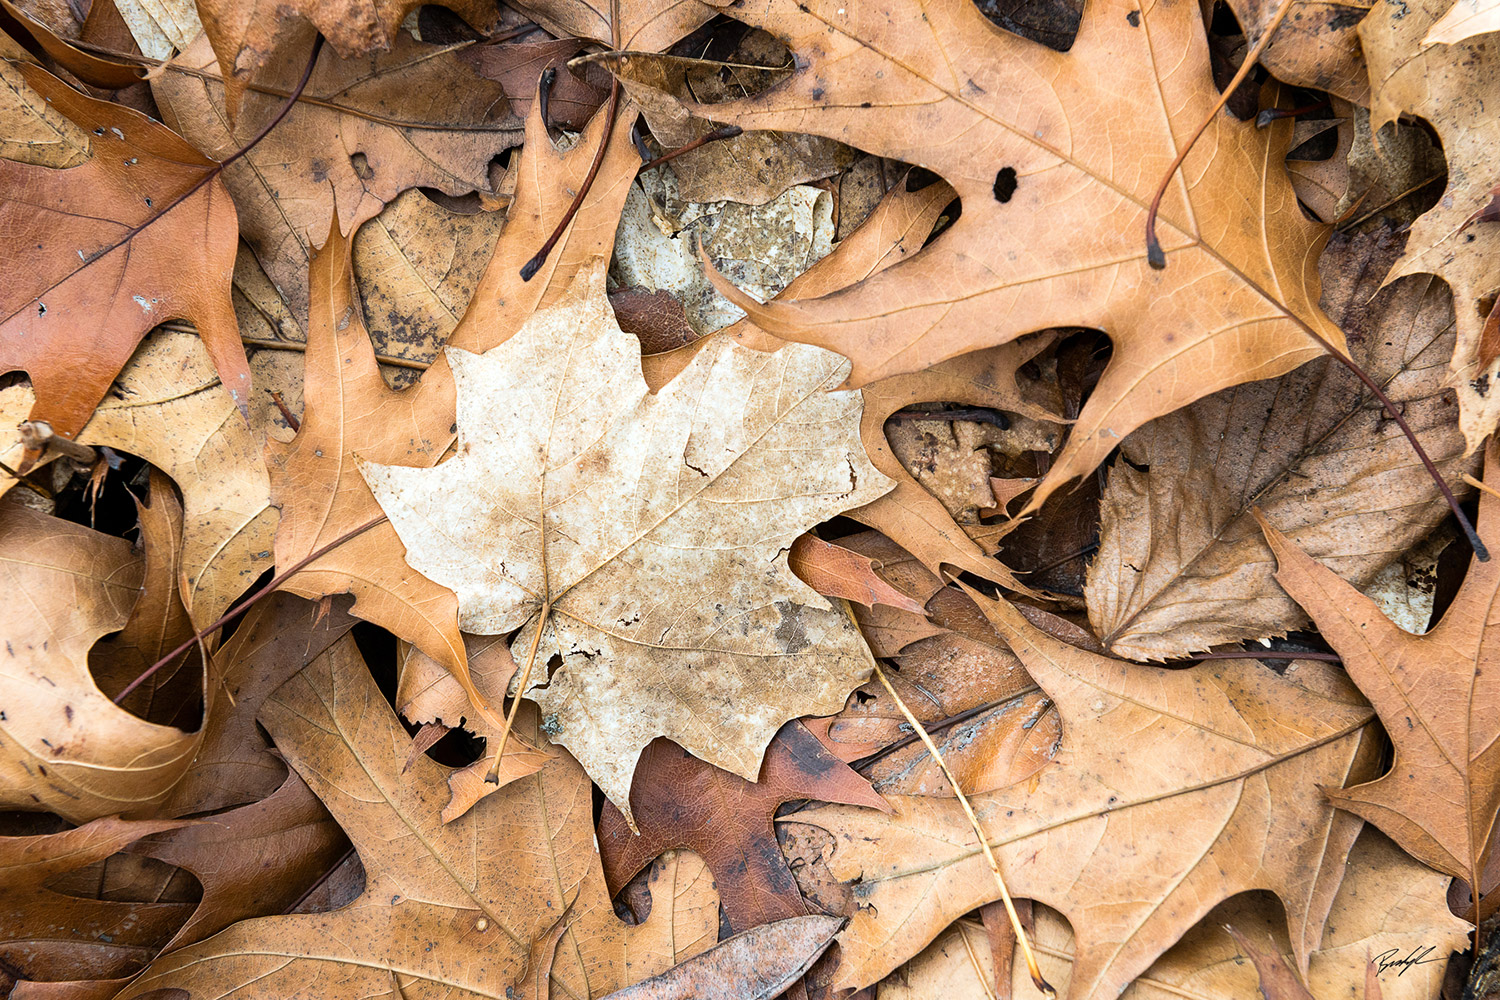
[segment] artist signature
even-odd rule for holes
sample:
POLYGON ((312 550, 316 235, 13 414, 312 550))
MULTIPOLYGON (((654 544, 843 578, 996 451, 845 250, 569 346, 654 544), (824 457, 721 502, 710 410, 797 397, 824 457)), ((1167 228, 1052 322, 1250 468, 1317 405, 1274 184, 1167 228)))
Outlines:
POLYGON ((1400 958, 1400 949, 1391 949, 1374 956, 1372 960, 1376 963, 1378 972, 1382 974, 1394 968, 1399 968, 1398 977, 1415 966, 1442 961, 1441 957, 1427 957, 1435 950, 1433 946, 1413 948, 1409 954, 1400 958))

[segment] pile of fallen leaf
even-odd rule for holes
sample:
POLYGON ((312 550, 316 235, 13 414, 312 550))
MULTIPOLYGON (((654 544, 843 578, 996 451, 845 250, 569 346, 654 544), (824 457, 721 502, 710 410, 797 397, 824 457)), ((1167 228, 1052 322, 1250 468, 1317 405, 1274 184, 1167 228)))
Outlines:
POLYGON ((999 1000, 1053 987, 1073 1000, 1492 1000, 1500 994, 1500 559, 1500 363, 1500 3, 1495 0, 732 0, 454 0, 450 9, 403 0, 0 0, 0 993, 14 1000, 349 998, 999 1000))

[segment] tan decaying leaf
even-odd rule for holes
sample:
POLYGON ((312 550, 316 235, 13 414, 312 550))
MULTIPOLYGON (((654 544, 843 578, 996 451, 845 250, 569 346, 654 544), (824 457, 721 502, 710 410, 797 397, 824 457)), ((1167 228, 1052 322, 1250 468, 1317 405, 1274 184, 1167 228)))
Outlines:
POLYGON ((1421 0, 1404 9, 1384 3, 1375 5, 1359 29, 1372 83, 1371 126, 1375 132, 1404 113, 1424 117, 1437 132, 1448 167, 1448 184, 1437 204, 1412 224, 1405 254, 1392 270, 1391 277, 1428 272, 1442 277, 1452 289, 1458 336, 1449 375, 1460 402, 1460 423, 1470 451, 1476 450, 1500 419, 1500 353, 1493 338, 1486 342, 1482 331, 1495 294, 1500 291, 1500 226, 1464 225, 1469 218, 1487 204, 1496 179, 1494 150, 1500 142, 1500 118, 1491 112, 1500 102, 1500 51, 1491 38, 1473 37, 1446 45, 1424 45, 1422 41, 1451 5, 1448 0, 1421 0))
MULTIPOLYGON (((1371 8, 1371 0, 1291 0, 1293 8, 1281 22, 1276 35, 1261 56, 1260 61, 1279 81, 1328 93, 1349 101, 1369 103, 1369 82, 1357 31, 1359 21, 1371 8)), ((1279 12, 1280 4, 1272 0, 1232 0, 1230 5, 1250 44, 1257 42, 1279 12)))
POLYGON ((99 689, 88 670, 87 655, 96 639, 123 626, 138 596, 143 567, 128 542, 28 509, 9 498, 0 508, 0 560, 12 598, 0 612, 0 634, 6 637, 7 656, 0 660, 0 801, 9 808, 50 810, 78 823, 108 815, 151 816, 189 765, 203 734, 149 723, 114 705, 99 689))
MULTIPOLYGON (((132 902, 89 899, 61 891, 50 885, 70 872, 106 858, 140 838, 184 825, 180 820, 125 820, 109 817, 55 834, 0 837, 0 959, 5 962, 7 984, 12 969, 22 972, 33 989, 50 984, 125 976, 137 971, 193 909, 193 903, 170 901, 132 902)), ((23 981, 10 995, 25 997, 28 984, 23 981)), ((84 995, 68 986, 60 994, 73 997, 84 995)))
POLYGON ((1075 44, 1063 54, 998 31, 969 1, 882 7, 776 0, 742 14, 787 43, 799 60, 790 79, 742 102, 693 106, 695 113, 749 128, 810 132, 931 169, 952 184, 962 200, 962 217, 909 262, 820 300, 758 304, 737 299, 768 332, 837 350, 854 360, 852 384, 861 385, 1046 328, 1077 325, 1101 328, 1113 338, 1113 359, 1028 508, 1035 509, 1060 485, 1091 470, 1136 426, 1222 388, 1284 373, 1320 353, 1307 328, 1341 347, 1343 335, 1319 312, 1316 261, 1326 230, 1302 217, 1280 159, 1294 127, 1285 119, 1263 129, 1217 114, 1168 189, 1159 219, 1166 269, 1149 268, 1143 231, 1149 202, 1178 152, 1217 100, 1199 10, 1192 4, 1146 4, 1117 0, 1085 10, 1075 44))
MULTIPOLYGON (((289 445, 269 444, 267 456, 275 500, 283 514, 276 540, 277 564, 286 567, 383 514, 355 467, 355 454, 366 460, 409 464, 437 462, 454 437, 454 383, 446 357, 440 356, 412 389, 395 394, 381 377, 347 282, 347 241, 333 230, 325 250, 315 259, 311 277, 316 290, 306 367, 307 407, 298 436, 289 445)), ((620 209, 640 161, 627 136, 633 120, 628 111, 621 113, 594 183, 563 238, 532 282, 522 281, 517 271, 562 220, 605 135, 601 114, 567 151, 552 145, 536 107, 528 121, 528 139, 513 167, 519 176, 513 203, 484 275, 448 344, 482 352, 509 338, 536 306, 559 294, 582 269, 602 270, 612 245, 620 209)), ((287 581, 283 588, 311 598, 348 592, 357 597, 359 615, 423 649, 466 682, 465 656, 451 592, 412 571, 403 558, 404 547, 391 526, 384 524, 334 548, 287 581)), ((475 709, 490 711, 482 696, 475 709)))
MULTIPOLYGON (((335 217, 346 237, 404 191, 421 185, 455 195, 491 189, 488 168, 491 158, 521 142, 523 122, 510 112, 499 84, 479 76, 465 60, 449 57, 446 48, 417 42, 402 33, 384 55, 344 60, 325 48, 299 103, 254 149, 224 171, 223 178, 239 211, 241 234, 298 317, 307 313, 307 274, 312 246, 322 241, 335 217)), ((201 39, 152 80, 153 93, 168 124, 213 156, 224 157, 247 144, 281 107, 306 67, 305 55, 276 69, 269 92, 251 91, 232 124, 223 111, 224 91, 208 39, 201 39)))
MULTIPOLYGON (((537 746, 513 735, 506 742, 504 761, 495 767, 502 729, 474 710, 468 694, 452 672, 413 645, 402 656, 397 692, 397 708, 408 721, 465 729, 486 740, 486 752, 466 766, 451 770, 447 779, 452 797, 440 814, 446 823, 465 813, 478 800, 497 791, 513 780, 535 773, 556 755, 545 742, 537 746)), ((500 704, 517 668, 507 643, 501 637, 464 635, 469 675, 476 690, 489 704, 500 704)))
POLYGON ((638 343, 619 329, 605 299, 602 273, 583 273, 567 299, 535 311, 514 337, 483 355, 448 349, 458 393, 456 456, 432 470, 360 463, 360 470, 400 536, 412 568, 458 594, 458 624, 468 633, 499 634, 521 629, 511 648, 518 662, 561 660, 561 668, 534 672, 527 693, 543 707, 550 738, 567 746, 626 815, 635 760, 652 738, 667 736, 700 758, 753 781, 765 746, 786 720, 832 712, 868 674, 871 658, 844 606, 830 604, 790 573, 785 552, 803 529, 884 494, 892 484, 871 466, 857 437, 860 394, 832 391, 847 375, 847 363, 829 351, 794 344, 768 355, 720 337, 706 345, 673 381, 652 395, 641 374, 638 343))
MULTIPOLYGON (((192 319, 231 397, 245 413, 251 381, 229 294, 236 240, 236 213, 214 162, 158 122, 126 107, 86 97, 35 65, 23 65, 19 73, 54 108, 92 135, 90 158, 63 169, 0 160, 0 253, 28 265, 11 273, 0 293, 0 370, 26 370, 38 396, 30 416, 70 439, 81 429, 145 334, 163 320, 192 319)), ((40 458, 40 451, 27 453, 28 463, 40 458)))
MULTIPOLYGON (((183 495, 184 521, 180 570, 180 596, 195 626, 202 629, 214 621, 271 565, 270 545, 276 526, 277 512, 269 506, 269 476, 260 455, 260 432, 244 420, 216 373, 201 339, 189 333, 160 329, 146 338, 115 381, 115 390, 102 402, 77 438, 82 444, 101 445, 144 458, 171 477, 183 495)), ((13 421, 1 419, 0 461, 13 468, 24 450, 13 421)), ((0 391, 0 414, 25 413, 33 394, 27 386, 14 386, 0 391)), ((0 475, 0 494, 14 487, 15 479, 0 475)))
MULTIPOLYGON (((1255 505, 1301 545, 1359 588, 1371 582, 1382 567, 1449 515, 1448 507, 1398 427, 1353 375, 1332 359, 1320 359, 1280 378, 1223 391, 1145 426, 1125 441, 1102 498, 1099 552, 1091 564, 1085 591, 1091 626, 1113 653, 1138 659, 1165 660, 1228 642, 1285 634, 1306 620, 1273 579, 1274 560, 1250 511, 1255 505)), ((1456 481, 1478 461, 1466 457, 1446 370, 1454 342, 1451 296, 1443 284, 1427 275, 1409 277, 1381 290, 1382 279, 1402 248, 1399 236, 1385 231, 1335 239, 1322 259, 1326 308, 1349 334, 1351 355, 1385 388, 1448 481, 1456 481)))
MULTIPOLYGON (((1018 344, 982 351, 936 366, 931 370, 888 379, 863 389, 864 405, 860 429, 867 453, 877 469, 896 482, 896 487, 872 503, 850 512, 850 516, 882 531, 916 555, 935 573, 946 563, 984 578, 1020 588, 1012 574, 988 555, 994 551, 993 539, 983 546, 956 524, 941 502, 916 482, 892 451, 884 429, 890 414, 910 404, 942 400, 1010 410, 1043 420, 1051 417, 1048 402, 1020 389, 1013 371, 1047 346, 1047 340, 1040 337, 1018 344)), ((877 205, 863 225, 789 285, 782 296, 803 297, 825 294, 846 287, 907 258, 918 250, 953 195, 949 187, 938 182, 913 192, 899 184, 877 205)), ((665 384, 701 350, 702 342, 642 360, 648 384, 655 388, 665 384)), ((786 342, 760 329, 748 318, 723 331, 749 347, 773 351, 786 342)))
POLYGON ((840 918, 819 914, 789 918, 742 932, 662 974, 610 995, 610 1000, 688 1000, 709 995, 726 1000, 773 1000, 799 979, 834 941, 834 935, 844 922, 840 918))
MULTIPOLYGON (((403 775, 410 738, 382 697, 351 638, 345 637, 280 688, 260 715, 279 748, 350 835, 367 875, 362 896, 339 911, 242 920, 210 939, 159 958, 121 997, 152 996, 154 991, 181 988, 196 996, 329 997, 381 995, 398 982, 404 992, 468 998, 499 998, 522 980, 531 946, 570 908, 570 922, 555 951, 551 996, 597 997, 629 984, 625 959, 643 938, 659 949, 664 934, 700 940, 716 919, 716 905, 696 906, 685 924, 673 905, 661 905, 644 924, 626 928, 613 914, 593 843, 588 777, 565 753, 536 774, 512 783, 452 823, 442 824, 438 814, 446 795, 438 766, 420 755, 403 775)), ((518 723, 518 735, 537 738, 535 713, 527 708, 518 723)))
POLYGON ((89 133, 71 120, 28 84, 21 64, 12 60, 31 60, 30 53, 1 35, 0 47, 0 83, 0 157, 13 161, 58 169, 76 166, 87 159, 91 148, 89 133))
POLYGON ((519 0, 513 6, 555 35, 594 40, 618 49, 641 49, 652 51, 666 48, 714 17, 714 8, 694 0, 519 0))
POLYGON ((832 196, 819 188, 798 184, 761 206, 726 201, 698 205, 678 195, 675 177, 666 167, 644 172, 627 199, 611 263, 611 275, 621 284, 667 290, 682 300, 689 324, 702 335, 731 325, 742 319, 745 313, 714 290, 699 260, 699 246, 733 282, 763 298, 774 296, 831 251, 834 232, 832 196))
MULTIPOLYGON (((1324 637, 1343 658, 1346 670, 1380 715, 1396 749, 1391 771, 1368 784, 1329 793, 1336 804, 1374 823, 1416 857, 1432 867, 1478 884, 1500 809, 1500 670, 1495 670, 1500 569, 1494 562, 1473 562, 1460 590, 1436 627, 1421 637, 1409 634, 1388 620, 1375 605, 1281 534, 1270 515, 1260 521, 1278 561, 1277 581, 1306 609, 1324 637)), ((1486 489, 1480 499, 1480 532, 1487 535, 1500 529, 1500 499, 1486 489)), ((1500 453, 1492 443, 1487 456, 1489 483, 1494 486, 1500 453)))
POLYGON ((428 364, 434 361, 461 318, 485 270, 490 252, 506 222, 505 213, 484 211, 465 216, 451 212, 418 190, 404 191, 377 216, 355 231, 351 260, 365 320, 379 355, 428 364))
MULTIPOLYGON (((271 77, 287 63, 302 65, 312 42, 314 27, 327 39, 329 46, 340 58, 351 59, 389 50, 401 41, 397 29, 407 14, 421 4, 417 0, 226 0, 198 0, 197 11, 217 62, 219 73, 229 84, 226 112, 233 121, 251 80, 261 76, 262 67, 272 66, 271 77)), ((452 0, 446 5, 477 29, 485 30, 497 19, 497 6, 482 0, 452 0)))
POLYGON ((1434 24, 1423 39, 1423 44, 1451 44, 1463 41, 1476 35, 1500 31, 1500 4, 1493 0, 1457 0, 1446 13, 1434 24))
MULTIPOLYGON (((1384 1000, 1430 1000, 1439 994, 1450 951, 1465 949, 1469 926, 1450 912, 1446 900, 1448 880, 1413 860, 1382 835, 1367 828, 1350 851, 1347 872, 1331 907, 1322 946, 1312 953, 1305 981, 1313 996, 1321 1000, 1380 1000, 1380 996, 1366 992, 1367 970, 1373 960, 1384 1000)), ((1229 923, 1264 942, 1274 938, 1277 950, 1291 961, 1282 916, 1273 899, 1262 893, 1251 893, 1223 902, 1201 921, 1122 994, 1121 1000, 1232 1000, 1259 996, 1256 970, 1223 929, 1229 923)), ((1034 942, 1046 977, 1059 987, 1069 981, 1075 944, 1068 923, 1052 909, 1038 908, 1034 942)), ((930 976, 956 963, 942 962, 932 948, 912 963, 914 986, 931 982, 930 976)), ((980 994, 959 971, 953 978, 952 1000, 979 1000, 980 994)), ((1031 986, 1019 962, 1013 995, 1024 998, 1031 986)))
MULTIPOLYGON (((1372 715, 1338 674, 1312 665, 1286 679, 1254 661, 1223 661, 1175 671, 1129 664, 1076 649, 1041 633, 1011 606, 971 594, 1058 709, 1064 745, 1034 779, 971 798, 1013 893, 1063 910, 1081 937, 1069 998, 1113 998, 1219 901, 1250 888, 1270 889, 1284 902, 1300 968, 1317 946, 1359 822, 1329 806, 1318 785, 1336 788, 1371 773, 1378 748, 1367 732, 1372 715)), ((840 938, 841 958, 834 986, 861 987, 876 982, 970 909, 999 897, 968 822, 953 799, 892 796, 893 817, 831 805, 798 813, 797 822, 826 829, 834 838, 833 873, 850 884, 856 911, 840 938)))

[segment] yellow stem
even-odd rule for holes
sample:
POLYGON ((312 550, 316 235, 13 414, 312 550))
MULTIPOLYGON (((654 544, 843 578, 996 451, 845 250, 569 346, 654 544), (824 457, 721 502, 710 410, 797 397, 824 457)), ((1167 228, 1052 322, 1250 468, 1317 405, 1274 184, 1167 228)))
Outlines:
POLYGON ((947 778, 975 834, 998 887, 1010 921, 1025 958, 1029 973, 1035 986, 1046 996, 1056 997, 1056 991, 1043 977, 994 853, 973 809, 955 776, 930 736, 893 687, 877 661, 874 668, 875 675, 924 744, 947 778))

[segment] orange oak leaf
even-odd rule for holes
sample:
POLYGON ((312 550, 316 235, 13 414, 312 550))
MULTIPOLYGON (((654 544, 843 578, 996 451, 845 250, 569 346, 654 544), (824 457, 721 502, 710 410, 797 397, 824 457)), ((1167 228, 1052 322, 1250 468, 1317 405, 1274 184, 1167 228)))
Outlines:
MULTIPOLYGON (((56 433, 72 439, 84 425, 145 334, 163 321, 186 318, 195 324, 224 385, 244 415, 248 413, 250 374, 229 293, 238 237, 236 210, 213 162, 158 122, 128 108, 84 96, 37 66, 22 65, 24 80, 55 108, 92 135, 92 157, 75 167, 56 169, 0 160, 0 257, 28 265, 11 269, 0 291, 0 371, 26 370, 38 396, 29 419, 49 423, 56 433)), ((41 456, 38 449, 26 453, 28 464, 41 456)))
MULTIPOLYGON (((1500 599, 1500 563, 1474 561, 1456 598, 1435 628, 1420 636, 1407 633, 1386 618, 1374 602, 1299 549, 1261 515, 1261 526, 1278 560, 1277 582, 1309 613, 1326 640, 1340 653, 1350 676, 1374 706, 1396 747, 1391 770, 1372 782, 1327 793, 1337 805, 1372 822, 1413 855, 1435 869, 1478 883, 1500 810, 1500 599)), ((1500 497, 1486 489, 1480 499, 1480 531, 1491 535, 1500 530, 1500 497)), ((1488 484, 1500 482, 1500 451, 1492 441, 1486 456, 1488 484)))

